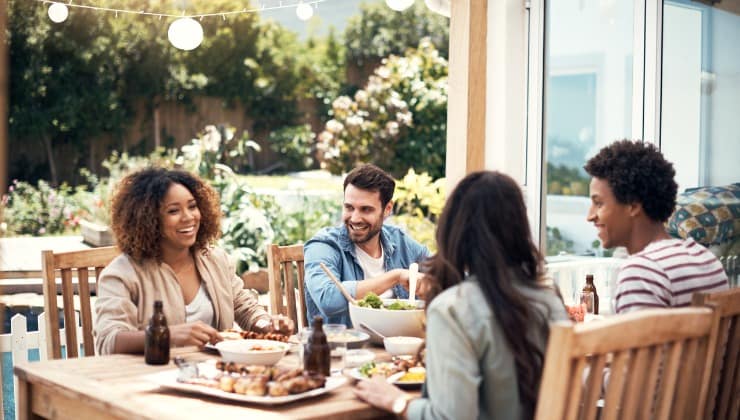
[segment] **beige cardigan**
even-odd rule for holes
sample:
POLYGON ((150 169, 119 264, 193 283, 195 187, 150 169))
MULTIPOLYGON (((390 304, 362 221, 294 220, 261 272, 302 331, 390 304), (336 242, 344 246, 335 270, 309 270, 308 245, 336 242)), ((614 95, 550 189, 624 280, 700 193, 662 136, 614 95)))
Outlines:
MULTIPOLYGON (((94 327, 95 347, 98 354, 113 354, 116 334, 121 331, 135 331, 145 329, 153 312, 153 304, 155 300, 162 300, 165 315, 170 326, 185 323, 186 310, 182 291, 172 269, 167 265, 152 259, 138 263, 126 254, 122 254, 113 260, 102 272, 98 284, 98 297, 95 304, 97 317, 94 327)), ((255 322, 262 318, 269 318, 269 314, 260 306, 254 294, 243 288, 243 281, 235 275, 235 270, 226 253, 221 248, 212 248, 204 252, 195 252, 195 264, 214 307, 214 324, 217 329, 222 330, 233 327, 234 320, 244 329, 250 329, 255 322)))

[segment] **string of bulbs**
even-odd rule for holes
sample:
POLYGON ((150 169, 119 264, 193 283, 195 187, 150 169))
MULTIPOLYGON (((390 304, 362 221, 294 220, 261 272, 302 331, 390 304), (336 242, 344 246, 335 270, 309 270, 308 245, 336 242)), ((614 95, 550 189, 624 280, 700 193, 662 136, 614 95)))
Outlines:
MULTIPOLYGON (((74 4, 72 0, 68 0, 66 4, 60 1, 46 0, 34 0, 49 5, 48 16, 54 23, 62 23, 69 17, 69 8, 77 8, 108 12, 125 14, 133 14, 157 17, 176 18, 168 27, 168 39, 173 46, 179 49, 187 51, 197 48, 203 42, 203 29, 198 20, 208 17, 221 17, 224 21, 227 16, 248 13, 289 8, 295 7, 296 15, 300 20, 307 21, 313 16, 315 8, 321 3, 328 0, 300 0, 286 4, 280 0, 277 6, 266 6, 261 2, 259 7, 212 13, 192 14, 188 15, 184 12, 179 15, 141 10, 132 10, 101 7, 82 4, 74 4)), ((435 12, 450 17, 449 4, 451 0, 424 0, 428 8, 435 12)), ((413 5, 415 0, 384 0, 388 7, 396 11, 404 11, 413 5)))
POLYGON ((212 13, 188 14, 184 12, 178 15, 169 13, 151 12, 143 10, 132 10, 101 7, 74 3, 70 0, 66 3, 48 0, 34 0, 49 5, 48 12, 49 19, 56 23, 63 23, 69 17, 69 8, 87 9, 118 14, 132 14, 163 18, 176 18, 168 27, 168 39, 173 46, 179 49, 187 51, 197 48, 203 42, 203 29, 199 22, 202 18, 220 17, 225 20, 227 16, 249 13, 290 8, 295 8, 297 17, 305 22, 311 18, 319 4, 328 0, 300 0, 296 2, 287 2, 281 1, 275 6, 267 6, 262 2, 259 7, 212 13))

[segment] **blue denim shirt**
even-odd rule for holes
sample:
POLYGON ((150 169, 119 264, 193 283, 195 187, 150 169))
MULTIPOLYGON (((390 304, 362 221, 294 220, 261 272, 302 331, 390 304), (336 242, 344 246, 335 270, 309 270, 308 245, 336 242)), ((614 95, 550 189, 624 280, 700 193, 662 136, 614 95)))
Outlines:
MULTIPOLYGON (((352 296, 356 296, 357 282, 364 279, 364 273, 357 259, 354 243, 350 240, 345 225, 322 229, 304 245, 305 277, 305 295, 308 319, 310 324, 315 315, 321 315, 326 323, 340 323, 351 327, 347 301, 336 286, 321 268, 320 263, 324 263, 343 284, 352 296)), ((384 252, 384 267, 386 271, 398 268, 408 268, 412 262, 420 262, 429 255, 428 249, 405 234, 400 228, 384 224, 379 235, 384 252)), ((396 285, 392 288, 396 297, 408 298, 408 293, 401 285, 396 285)))

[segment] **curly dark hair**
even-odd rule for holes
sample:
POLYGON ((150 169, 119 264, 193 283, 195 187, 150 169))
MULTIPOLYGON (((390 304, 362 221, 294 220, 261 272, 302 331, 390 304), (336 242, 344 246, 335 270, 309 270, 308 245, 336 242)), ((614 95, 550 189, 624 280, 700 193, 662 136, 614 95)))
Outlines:
POLYGON ((379 191, 382 207, 386 206, 393 196, 395 187, 395 180, 387 173, 378 167, 372 164, 362 164, 351 171, 345 178, 343 187, 345 191, 350 184, 357 188, 373 192, 379 191))
POLYGON ((174 184, 180 184, 187 188, 195 199, 201 215, 201 220, 193 250, 205 250, 220 236, 220 220, 221 216, 219 196, 215 190, 198 177, 185 171, 156 168, 148 168, 128 175, 118 184, 112 202, 111 219, 117 245, 122 252, 139 261, 152 258, 161 259, 161 250, 160 243, 162 236, 160 221, 160 207, 169 187, 174 184))
POLYGON ((603 148, 587 162, 584 168, 587 173, 593 177, 606 180, 613 192, 617 201, 622 204, 641 203, 645 212, 650 219, 659 222, 665 222, 673 212, 675 207, 678 186, 674 179, 675 171, 672 163, 666 160, 660 151, 652 144, 624 139, 613 143, 603 148))

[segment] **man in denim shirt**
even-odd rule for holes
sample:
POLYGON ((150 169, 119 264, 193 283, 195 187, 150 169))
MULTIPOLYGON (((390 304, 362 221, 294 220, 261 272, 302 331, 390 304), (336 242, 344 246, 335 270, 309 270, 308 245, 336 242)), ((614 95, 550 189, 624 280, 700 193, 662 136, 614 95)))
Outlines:
POLYGON ((322 229, 304 245, 307 317, 310 323, 315 315, 321 315, 325 323, 340 323, 351 327, 347 301, 336 286, 321 268, 319 263, 324 263, 336 276, 353 297, 361 299, 371 292, 383 297, 408 298, 408 268, 412 262, 420 262, 430 254, 427 249, 409 237, 399 228, 383 224, 384 219, 390 215, 393 205, 391 201, 395 186, 393 178, 375 165, 365 164, 351 171, 344 180, 344 201, 342 217, 343 225, 322 229))

